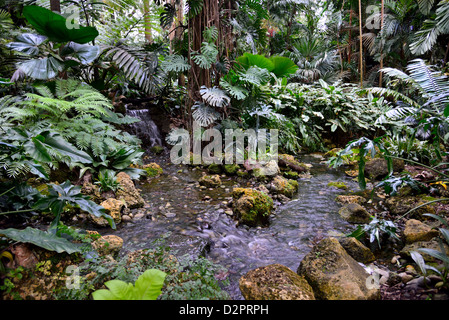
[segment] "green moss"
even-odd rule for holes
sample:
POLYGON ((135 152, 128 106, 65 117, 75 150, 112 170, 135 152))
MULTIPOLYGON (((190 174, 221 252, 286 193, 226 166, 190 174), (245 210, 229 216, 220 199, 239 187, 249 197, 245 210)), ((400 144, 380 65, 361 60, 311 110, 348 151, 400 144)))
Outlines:
POLYGON ((269 196, 264 193, 254 189, 248 188, 237 188, 233 190, 232 196, 234 200, 234 210, 237 214, 239 221, 250 226, 255 226, 259 224, 264 224, 268 221, 268 217, 271 213, 273 209, 273 200, 269 196))
POLYGON ((327 186, 331 187, 335 187, 339 189, 347 190, 349 188, 344 184, 346 183, 336 181, 332 181, 327 184, 327 186))
POLYGON ((247 171, 243 170, 238 170, 236 173, 238 177, 240 177, 245 178, 249 176, 249 173, 247 171))
POLYGON ((218 164, 213 163, 211 164, 207 167, 208 172, 212 174, 220 174, 222 171, 222 166, 218 164))
POLYGON ((157 164, 155 163, 151 163, 144 166, 143 167, 143 168, 146 172, 148 177, 154 177, 163 173, 163 169, 157 164))
POLYGON ((161 154, 164 150, 165 149, 161 146, 156 145, 156 146, 151 147, 150 150, 153 153, 157 155, 161 154))
POLYGON ((238 171, 240 168, 240 166, 236 164, 225 164, 223 167, 224 172, 228 175, 235 175, 238 171))
POLYGON ((292 170, 288 171, 287 171, 283 173, 283 176, 289 179, 297 179, 299 177, 299 173, 294 171, 290 171, 292 170))

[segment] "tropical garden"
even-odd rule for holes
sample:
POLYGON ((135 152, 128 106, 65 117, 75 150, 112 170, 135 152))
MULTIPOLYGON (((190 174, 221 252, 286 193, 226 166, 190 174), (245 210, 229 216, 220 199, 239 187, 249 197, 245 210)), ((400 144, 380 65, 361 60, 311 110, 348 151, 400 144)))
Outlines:
MULTIPOLYGON (((214 0, 0 0, 0 288, 2 300, 240 300, 449 300, 449 153, 449 0, 214 0), (170 149, 179 142, 179 129, 194 140, 196 124, 200 126, 200 146, 208 145, 207 129, 215 129, 224 135, 229 130, 278 130, 276 150, 267 150, 274 160, 263 163, 172 163, 170 149)), ((251 150, 245 148, 243 157, 248 158, 251 150)))

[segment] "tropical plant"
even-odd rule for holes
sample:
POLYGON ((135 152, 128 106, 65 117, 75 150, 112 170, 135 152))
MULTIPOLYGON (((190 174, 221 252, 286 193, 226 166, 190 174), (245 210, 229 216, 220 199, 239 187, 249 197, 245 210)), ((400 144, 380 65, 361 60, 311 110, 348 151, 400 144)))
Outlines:
MULTIPOLYGON (((441 276, 443 282, 443 286, 447 286, 448 282, 449 270, 449 256, 446 251, 444 247, 443 242, 439 238, 440 251, 434 249, 424 248, 420 248, 415 251, 410 252, 412 258, 416 263, 425 277, 429 273, 426 271, 431 270, 441 276), (444 264, 442 270, 437 268, 434 266, 426 264, 424 259, 421 253, 426 254, 439 260, 444 264)), ((432 214, 422 214, 436 219, 445 227, 441 228, 438 228, 445 242, 449 245, 449 226, 445 218, 438 215, 432 214)))
POLYGON ((388 88, 371 88, 366 90, 374 94, 392 98, 397 101, 397 107, 393 108, 377 119, 376 123, 382 124, 389 123, 413 128, 413 134, 412 138, 420 138, 423 140, 431 140, 438 158, 441 160, 440 142, 445 142, 449 138, 447 118, 449 114, 449 81, 447 81, 447 76, 438 71, 432 66, 427 65, 425 61, 421 59, 416 59, 411 61, 407 67, 409 74, 393 68, 385 68, 381 70, 393 80, 397 80, 405 85, 410 93, 404 93, 388 88))
POLYGON ((57 232, 62 212, 65 206, 69 204, 73 206, 78 207, 82 210, 98 218, 103 217, 108 221, 111 228, 115 229, 115 223, 111 216, 108 215, 103 207, 98 205, 92 201, 86 196, 81 193, 81 187, 72 185, 69 180, 59 185, 50 183, 49 186, 48 195, 43 196, 34 204, 33 209, 42 211, 49 210, 55 217, 49 227, 49 231, 53 233, 57 232))
POLYGON ((166 275, 166 273, 156 269, 147 270, 136 280, 135 285, 119 280, 111 280, 106 282, 105 285, 109 290, 103 289, 98 290, 92 293, 94 300, 155 300, 159 297, 166 275))
POLYGON ((85 65, 94 61, 97 57, 99 53, 99 47, 85 44, 95 39, 99 32, 93 27, 78 26, 80 28, 68 28, 66 25, 66 18, 47 9, 37 6, 25 6, 23 10, 23 14, 27 20, 39 34, 24 33, 18 36, 15 42, 7 43, 7 47, 29 57, 29 59, 16 64, 17 70, 11 79, 15 81, 25 76, 35 79, 45 80, 54 78, 59 76, 60 72, 81 64, 85 65))
POLYGON ((120 183, 117 180, 116 176, 116 172, 114 170, 106 169, 101 169, 99 172, 98 179, 99 180, 94 183, 99 185, 100 187, 100 192, 112 191, 116 192, 120 187, 120 183))
POLYGON ((399 240, 399 238, 396 233, 397 227, 395 223, 389 220, 379 219, 375 217, 372 217, 370 222, 364 225, 359 225, 352 233, 347 236, 352 237, 359 239, 363 236, 369 235, 369 242, 372 243, 377 240, 378 247, 381 248, 381 245, 384 235, 388 236, 389 238, 393 238, 399 240))

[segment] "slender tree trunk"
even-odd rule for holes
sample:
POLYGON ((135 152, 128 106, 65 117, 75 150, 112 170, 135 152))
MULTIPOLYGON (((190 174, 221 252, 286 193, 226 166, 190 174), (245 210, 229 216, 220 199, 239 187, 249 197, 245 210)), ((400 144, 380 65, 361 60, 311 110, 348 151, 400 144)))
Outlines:
MULTIPOLYGON (((380 69, 384 68, 383 67, 383 34, 384 16, 384 0, 381 0, 381 24, 380 28, 381 38, 380 60, 380 69)), ((383 83, 383 76, 382 72, 379 72, 379 87, 382 87, 383 83)))
POLYGON ((150 0, 145 0, 143 1, 144 11, 144 27, 145 37, 147 41, 151 44, 153 41, 151 30, 151 26, 150 7, 150 0))
POLYGON ((349 25, 349 29, 348 46, 348 64, 352 63, 351 62, 352 50, 352 16, 353 12, 351 8, 350 10, 349 25))
POLYGON ((54 12, 59 12, 59 13, 61 12, 60 5, 60 0, 50 0, 50 10, 54 12))
POLYGON ((359 44, 360 48, 359 51, 360 57, 359 55, 360 65, 360 83, 362 89, 363 87, 363 52, 362 33, 362 11, 361 0, 359 0, 359 44))

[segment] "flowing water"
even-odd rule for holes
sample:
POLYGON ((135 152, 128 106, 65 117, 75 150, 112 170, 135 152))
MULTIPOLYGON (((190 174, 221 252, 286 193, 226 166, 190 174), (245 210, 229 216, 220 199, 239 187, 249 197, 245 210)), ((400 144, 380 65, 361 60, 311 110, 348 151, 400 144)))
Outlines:
POLYGON ((143 141, 144 141, 151 147, 157 145, 162 145, 162 138, 159 131, 158 127, 152 119, 147 109, 135 109, 135 110, 127 108, 127 115, 140 119, 141 121, 135 123, 130 125, 129 126, 130 133, 137 136, 143 141))
POLYGON ((158 161, 164 170, 164 174, 140 185, 141 193, 149 205, 145 210, 147 214, 145 218, 130 223, 119 225, 118 230, 114 233, 124 239, 123 255, 128 251, 156 247, 155 241, 162 238, 170 246, 182 254, 205 254, 207 258, 226 267, 229 271, 230 284, 226 289, 230 294, 232 299, 243 299, 238 287, 238 279, 247 272, 252 269, 274 263, 280 263, 296 271, 302 259, 311 249, 312 245, 322 237, 338 235, 349 231, 352 227, 337 214, 340 206, 335 200, 335 196, 347 192, 327 185, 331 181, 343 181, 352 190, 358 190, 357 184, 341 170, 329 168, 316 157, 303 155, 299 161, 313 164, 310 178, 298 178, 299 190, 292 200, 284 204, 278 204, 268 227, 260 228, 249 228, 245 226, 237 226, 235 220, 226 213, 227 207, 233 187, 251 187, 247 180, 222 176, 223 186, 213 189, 201 189, 197 182, 202 173, 200 169, 176 166, 162 160, 158 161))

